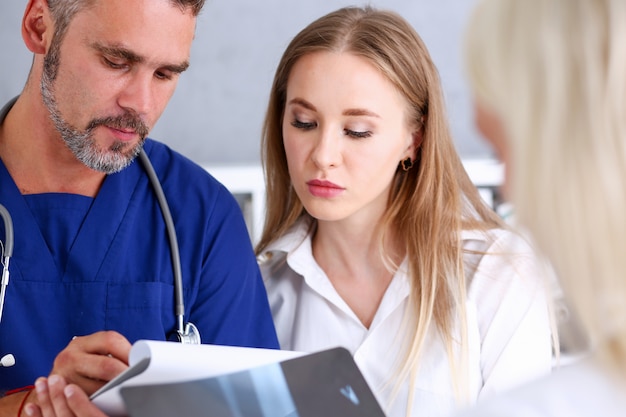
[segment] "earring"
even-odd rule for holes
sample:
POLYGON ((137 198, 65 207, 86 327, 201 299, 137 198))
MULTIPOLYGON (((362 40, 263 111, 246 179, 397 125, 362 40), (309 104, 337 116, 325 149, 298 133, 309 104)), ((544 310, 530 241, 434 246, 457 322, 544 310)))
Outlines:
POLYGON ((408 171, 413 165, 413 163, 410 157, 408 157, 401 161, 402 168, 404 171, 408 171))

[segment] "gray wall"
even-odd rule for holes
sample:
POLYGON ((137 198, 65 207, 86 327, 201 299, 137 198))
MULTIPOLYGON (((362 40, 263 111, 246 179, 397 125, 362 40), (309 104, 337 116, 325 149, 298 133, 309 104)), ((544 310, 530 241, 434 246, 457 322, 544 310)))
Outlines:
MULTIPOLYGON (((259 162, 259 135, 273 73, 280 56, 290 39, 303 27, 314 19, 341 6, 364 3, 345 0, 314 0, 306 2, 291 0, 208 0, 199 20, 196 39, 192 50, 191 67, 182 77, 172 100, 151 135, 203 165, 230 164, 255 164, 259 162)), ((392 9, 404 15, 418 31, 426 43, 441 74, 450 118, 458 149, 463 158, 482 158, 491 156, 491 151, 473 129, 471 104, 463 73, 461 55, 461 41, 466 19, 476 0, 374 0, 369 3, 380 8, 392 9)), ((21 90, 30 66, 31 56, 22 42, 20 31, 21 17, 27 0, 1 0, 0 5, 0 100, 2 104, 21 90)))

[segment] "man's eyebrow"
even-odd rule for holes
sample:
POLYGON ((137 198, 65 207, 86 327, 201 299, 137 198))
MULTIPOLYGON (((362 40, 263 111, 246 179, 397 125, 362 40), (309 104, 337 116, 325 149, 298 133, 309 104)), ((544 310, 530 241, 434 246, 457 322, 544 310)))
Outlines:
MULTIPOLYGON (((101 53, 108 56, 121 59, 130 63, 140 63, 147 62, 145 58, 126 48, 119 46, 108 46, 93 42, 92 47, 101 53)), ((159 68, 176 73, 181 73, 187 70, 189 66, 189 61, 184 61, 178 64, 164 64, 158 65, 159 68)))
POLYGON ((137 54, 125 48, 117 46, 107 46, 97 43, 93 43, 92 46, 93 48, 103 54, 108 56, 122 59, 131 63, 140 63, 145 61, 145 59, 137 54))
POLYGON ((180 74, 188 69, 190 65, 188 61, 185 61, 179 64, 170 64, 162 65, 161 68, 163 68, 174 73, 180 74))

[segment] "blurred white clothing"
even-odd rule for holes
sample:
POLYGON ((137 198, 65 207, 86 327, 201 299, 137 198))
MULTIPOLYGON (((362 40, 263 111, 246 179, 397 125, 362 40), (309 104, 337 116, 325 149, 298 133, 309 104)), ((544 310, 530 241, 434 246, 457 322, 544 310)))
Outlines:
POLYGON ((621 417, 626 416, 626 378, 620 379, 590 362, 585 361, 565 366, 555 371, 552 375, 481 403, 475 407, 459 414, 458 417, 591 417, 621 417))
MULTIPOLYGON (((388 417, 405 417, 409 395, 409 381, 402 381, 396 400, 391 402, 391 394, 397 379, 395 375, 406 348, 402 341, 402 324, 406 314, 410 291, 406 258, 389 285, 369 328, 365 327, 337 292, 331 282, 312 256, 311 239, 305 223, 301 222, 271 245, 261 257, 260 263, 281 348, 309 352, 340 346, 349 349, 388 417), (270 252, 270 259, 262 260, 270 252)), ((468 390, 470 403, 550 373, 552 360, 550 321, 546 299, 547 287, 540 265, 526 242, 510 231, 494 230, 487 234, 469 231, 462 234, 464 249, 486 252, 490 254, 465 254, 465 264, 468 284, 467 307, 467 323, 469 343, 469 377, 468 390)), ((411 416, 437 417, 450 415, 458 409, 445 344, 431 327, 422 356, 413 391, 413 404, 411 416)), ((459 341, 460 332, 453 336, 459 341)))

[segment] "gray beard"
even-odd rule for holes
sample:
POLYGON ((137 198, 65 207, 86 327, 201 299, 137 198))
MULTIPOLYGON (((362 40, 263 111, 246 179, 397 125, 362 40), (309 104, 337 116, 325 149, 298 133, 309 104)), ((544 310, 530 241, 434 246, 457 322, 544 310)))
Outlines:
POLYGON ((58 58, 46 56, 44 60, 51 59, 45 64, 40 87, 44 104, 49 112, 50 118, 66 145, 79 161, 91 169, 108 174, 119 172, 128 166, 140 152, 147 136, 149 129, 138 116, 131 113, 127 113, 121 116, 108 117, 100 119, 93 119, 85 130, 77 129, 64 120, 59 111, 54 92, 54 80, 58 66, 58 58), (140 137, 140 141, 130 149, 126 149, 127 145, 123 142, 119 141, 114 142, 108 149, 102 149, 97 146, 94 137, 94 129, 99 126, 109 126, 117 128, 131 128, 136 130, 140 137))

